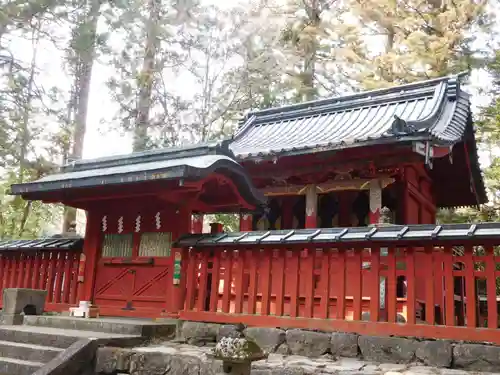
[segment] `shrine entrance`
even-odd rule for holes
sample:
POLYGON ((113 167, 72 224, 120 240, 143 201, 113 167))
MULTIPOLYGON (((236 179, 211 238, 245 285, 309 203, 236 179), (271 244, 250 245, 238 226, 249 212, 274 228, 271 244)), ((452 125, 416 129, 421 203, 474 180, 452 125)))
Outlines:
MULTIPOLYGON (((94 302, 100 309, 101 314, 105 315, 124 316, 134 315, 139 316, 159 316, 166 313, 171 309, 174 266, 174 253, 171 247, 173 236, 178 231, 176 227, 162 228, 162 216, 164 221, 169 213, 158 211, 124 215, 101 215, 101 222, 102 235, 98 249, 98 259, 96 269, 96 278, 94 286, 94 302)), ((176 214, 170 213, 170 217, 176 214)))

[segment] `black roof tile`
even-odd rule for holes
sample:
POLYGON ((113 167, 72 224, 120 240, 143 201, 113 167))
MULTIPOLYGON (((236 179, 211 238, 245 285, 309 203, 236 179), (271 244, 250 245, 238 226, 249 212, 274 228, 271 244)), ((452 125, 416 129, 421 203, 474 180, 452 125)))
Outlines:
POLYGON ((496 240, 500 243, 500 223, 484 223, 482 224, 459 224, 437 225, 396 225, 373 227, 334 228, 289 230, 226 233, 222 234, 190 234, 182 236, 174 245, 181 247, 212 247, 216 246, 231 247, 246 247, 250 245, 270 245, 304 243, 324 244, 331 245, 335 244, 369 242, 394 243, 406 241, 432 240, 441 241, 470 240, 496 240))
POLYGON ((43 238, 31 240, 4 240, 0 242, 0 252, 7 251, 20 251, 18 250, 27 251, 54 250, 62 249, 60 250, 70 250, 79 251, 83 250, 84 239, 80 237, 70 237, 66 238, 43 238))

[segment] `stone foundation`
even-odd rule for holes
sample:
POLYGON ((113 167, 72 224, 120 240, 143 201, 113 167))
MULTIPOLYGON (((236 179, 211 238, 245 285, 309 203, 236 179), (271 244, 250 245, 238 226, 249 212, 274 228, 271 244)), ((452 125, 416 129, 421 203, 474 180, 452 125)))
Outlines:
MULTIPOLYGON (((164 375, 226 375, 223 370, 222 361, 213 359, 210 355, 212 348, 167 342, 159 345, 131 349, 104 347, 98 349, 96 361, 96 375, 149 375, 153 374, 164 375)), ((413 362, 405 364, 381 363, 366 361, 359 358, 336 358, 327 354, 317 358, 291 355, 270 354, 268 358, 264 360, 253 362, 251 368, 251 375, 473 375, 463 369, 453 369, 432 367, 413 362)), ((474 369, 474 375, 478 375, 483 371, 492 370, 500 371, 492 362, 487 363, 484 359, 475 363, 487 366, 467 367, 471 370, 474 369)), ((489 356, 487 360, 493 359, 489 356)))
MULTIPOLYGON (((475 371, 500 371, 500 347, 487 344, 473 344, 443 340, 430 340, 414 338, 362 336, 356 334, 339 332, 329 333, 296 329, 289 329, 248 327, 243 332, 246 337, 253 340, 264 350, 268 353, 273 353, 317 358, 327 355, 337 358, 341 357, 358 358, 369 362, 402 364, 417 363, 422 365, 443 368, 454 368, 475 371)), ((180 331, 182 341, 188 344, 198 346, 213 346, 222 336, 230 336, 242 328, 235 326, 196 322, 183 322, 180 331)))

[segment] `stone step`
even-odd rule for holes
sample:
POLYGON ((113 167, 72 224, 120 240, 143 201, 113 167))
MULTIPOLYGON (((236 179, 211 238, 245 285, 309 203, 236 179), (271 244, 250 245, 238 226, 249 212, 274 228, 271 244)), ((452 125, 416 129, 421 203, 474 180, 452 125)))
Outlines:
POLYGON ((134 335, 148 337, 174 337, 176 330, 176 321, 166 322, 155 322, 148 320, 111 318, 97 318, 89 319, 64 316, 24 316, 24 325, 40 327, 46 327, 87 331, 103 332, 115 334, 119 334, 134 335))
POLYGON ((0 355, 4 357, 36 362, 41 362, 45 363, 50 361, 64 350, 64 349, 52 347, 44 345, 38 345, 14 342, 0 340, 0 355))
POLYGON ((10 358, 0 357, 0 374, 19 375, 31 375, 39 369, 44 364, 42 363, 10 358))
POLYGON ((66 349, 78 340, 79 338, 74 336, 62 334, 59 330, 53 331, 41 330, 36 327, 20 326, 0 326, 0 338, 4 341, 27 344, 48 346, 56 348, 66 349))

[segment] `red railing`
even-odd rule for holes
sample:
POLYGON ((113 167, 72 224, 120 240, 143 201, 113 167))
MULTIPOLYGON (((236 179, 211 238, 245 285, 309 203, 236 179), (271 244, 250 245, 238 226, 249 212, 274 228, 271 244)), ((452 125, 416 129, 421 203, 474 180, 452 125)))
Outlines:
MULTIPOLYGON (((0 252, 0 292, 5 288, 23 288, 42 289, 47 290, 47 295, 45 307, 46 311, 59 311, 67 310, 69 306, 77 303, 77 278, 79 259, 81 251, 73 250, 37 250, 17 251, 9 250, 0 252)), ((0 308, 3 302, 0 299, 0 308)))
POLYGON ((180 313, 180 319, 224 323, 242 323, 256 326, 300 328, 352 332, 362 334, 411 336, 446 339, 495 342, 500 345, 500 332, 498 328, 498 283, 500 259, 493 244, 463 243, 412 242, 407 240, 406 246, 365 242, 354 246, 322 247, 310 244, 281 244, 249 248, 244 245, 231 245, 230 249, 219 247, 209 248, 205 247, 186 249, 187 266, 185 310, 180 313))

